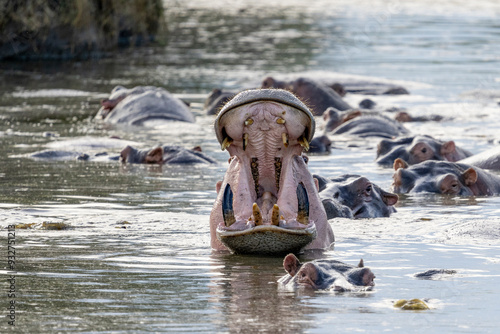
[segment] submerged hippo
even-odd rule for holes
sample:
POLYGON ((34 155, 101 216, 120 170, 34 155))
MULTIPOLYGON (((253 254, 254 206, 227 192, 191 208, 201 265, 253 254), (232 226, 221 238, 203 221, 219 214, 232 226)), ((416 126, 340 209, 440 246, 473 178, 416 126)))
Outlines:
POLYGON ((397 210, 393 207, 398 202, 398 195, 385 191, 375 184, 371 183, 367 178, 357 175, 350 175, 346 174, 336 178, 327 179, 318 175, 312 175, 318 180, 319 186, 319 194, 325 209, 328 219, 339 217, 350 218, 367 218, 388 217, 397 210))
POLYGON ((162 147, 157 147, 150 149, 136 149, 131 146, 125 147, 121 152, 120 157, 120 161, 127 163, 166 164, 199 164, 208 163, 213 164, 217 161, 201 152, 201 148, 197 147, 193 149, 186 149, 182 147, 166 145, 162 147))
POLYGON ((350 265, 339 261, 325 259, 302 263, 299 260, 294 254, 288 254, 283 261, 283 266, 287 274, 278 280, 278 282, 288 288, 308 288, 316 290, 321 289, 326 289, 340 292, 358 290, 371 290, 374 285, 374 280, 375 276, 369 268, 365 267, 362 259, 357 266, 350 265))
POLYGON ((204 106, 204 110, 207 115, 216 115, 226 103, 236 95, 235 93, 231 92, 223 91, 219 89, 213 89, 205 101, 204 106))
POLYGON ((395 159, 400 158, 404 160, 410 165, 416 164, 428 160, 443 160, 455 162, 473 155, 470 152, 457 146, 454 141, 445 141, 439 140, 427 135, 421 136, 412 136, 393 139, 384 139, 379 142, 377 149, 377 153, 376 162, 380 165, 393 165, 395 159))
POLYGON ((468 164, 477 167, 485 169, 500 170, 500 146, 497 146, 485 151, 468 157, 464 159, 460 160, 460 163, 468 164))
POLYGON ((500 177, 483 170, 480 168, 464 164, 445 161, 436 161, 430 160, 414 165, 410 166, 403 160, 399 158, 394 161, 393 188, 394 192, 399 193, 412 193, 425 192, 465 196, 488 196, 500 194, 500 177))
POLYGON ((230 154, 229 165, 223 180, 217 183, 217 197, 210 216, 211 246, 216 250, 228 249, 240 253, 249 253, 272 254, 298 251, 306 246, 310 249, 324 249, 329 247, 334 240, 332 229, 328 223, 325 211, 319 198, 316 184, 308 170, 302 151, 307 150, 314 134, 315 126, 314 118, 309 109, 296 97, 288 91, 277 89, 263 89, 242 91, 225 105, 216 119, 214 125, 217 138, 223 150, 227 150, 230 154))
POLYGON ((120 86, 118 86, 113 89, 109 98, 102 101, 102 106, 98 112, 96 118, 112 124, 137 125, 142 125, 148 121, 160 120, 190 122, 194 122, 194 116, 188 106, 182 101, 171 94, 163 88, 150 86, 138 86, 130 89, 120 86))
POLYGON ((329 138, 325 135, 321 135, 321 136, 316 137, 312 140, 310 144, 309 153, 324 154, 329 154, 331 151, 331 147, 332 143, 329 138))
POLYGON ((262 81, 261 88, 274 88, 285 89, 292 92, 303 101, 309 105, 314 116, 321 116, 328 107, 333 107, 339 110, 345 110, 352 109, 352 107, 344 101, 340 95, 330 87, 317 81, 305 78, 299 78, 290 82, 278 81, 271 77, 267 77, 262 81))
MULTIPOLYGON (((366 116, 354 117, 346 121, 342 121, 341 124, 334 128, 331 133, 333 135, 348 135, 362 138, 371 137, 391 138, 403 135, 407 135, 409 132, 401 123, 383 116, 376 116, 368 115, 366 116)), ((329 128, 327 119, 327 132, 329 128)), ((351 116, 356 115, 353 112, 351 116)))

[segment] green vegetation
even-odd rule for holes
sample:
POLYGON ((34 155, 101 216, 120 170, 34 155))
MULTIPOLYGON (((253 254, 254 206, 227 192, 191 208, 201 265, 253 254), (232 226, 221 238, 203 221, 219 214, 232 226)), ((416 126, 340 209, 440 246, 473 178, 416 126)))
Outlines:
POLYGON ((163 8, 161 0, 6 0, 4 5, 0 5, 0 59, 10 58, 25 59, 59 59, 86 58, 98 56, 119 46, 134 45, 140 45, 152 42, 163 24, 163 8))

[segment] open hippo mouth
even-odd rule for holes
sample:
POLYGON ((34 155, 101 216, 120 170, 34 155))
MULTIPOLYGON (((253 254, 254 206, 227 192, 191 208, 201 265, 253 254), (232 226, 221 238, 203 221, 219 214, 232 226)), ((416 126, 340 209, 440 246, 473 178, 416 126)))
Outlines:
POLYGON ((213 217, 215 219, 217 239, 233 252, 246 253, 272 254, 298 251, 313 241, 317 234, 315 222, 318 218, 318 209, 325 216, 323 208, 318 196, 317 186, 307 168, 306 157, 302 155, 302 151, 307 149, 314 133, 314 119, 308 108, 292 94, 284 90, 264 89, 245 91, 239 94, 222 108, 215 122, 215 130, 222 149, 230 152, 229 166, 223 181, 218 183, 217 188, 219 194, 214 208, 213 217))

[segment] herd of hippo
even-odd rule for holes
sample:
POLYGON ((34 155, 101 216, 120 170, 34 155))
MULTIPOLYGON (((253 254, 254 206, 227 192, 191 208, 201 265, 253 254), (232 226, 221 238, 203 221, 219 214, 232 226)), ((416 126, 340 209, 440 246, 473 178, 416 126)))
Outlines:
MULTIPOLYGON (((402 123, 410 121, 440 121, 439 117, 416 118, 401 110, 395 110, 393 119, 385 116, 371 99, 362 100, 358 107, 351 107, 343 98, 346 93, 367 94, 409 94, 404 87, 389 84, 362 82, 340 84, 336 82, 328 83, 305 78, 282 81, 269 77, 263 80, 260 88, 246 90, 236 93, 215 89, 206 100, 205 110, 208 115, 216 115, 214 123, 215 135, 222 149, 229 153, 229 163, 223 179, 216 184, 217 197, 210 215, 211 248, 247 254, 276 254, 297 253, 305 249, 328 249, 334 241, 334 235, 328 220, 337 217, 357 219, 363 218, 389 217, 394 211, 400 193, 428 192, 464 196, 484 196, 500 194, 500 178, 487 170, 500 168, 500 147, 475 155, 459 147, 452 141, 442 141, 426 135, 412 135, 402 123), (311 174, 308 169, 308 158, 304 153, 329 153, 333 139, 336 135, 346 135, 355 138, 378 138, 379 142, 375 160, 377 164, 394 168, 392 192, 384 190, 361 175, 341 175, 331 179, 311 174), (326 123, 324 133, 315 137, 316 118, 321 116, 326 123)), ((140 126, 159 120, 194 122, 194 117, 188 105, 162 88, 141 86, 130 89, 118 86, 103 103, 95 118, 106 123, 140 126)), ((293 254, 288 254, 283 262, 287 274, 279 281, 286 286, 305 286, 317 289, 351 290, 355 287, 371 287, 375 276, 361 261, 358 267, 331 260, 318 260, 302 264, 293 254)), ((198 148, 188 149, 177 146, 166 146, 140 150, 128 145, 119 155, 107 157, 127 163, 174 163, 178 164, 217 163, 198 148)), ((77 152, 44 151, 31 155, 35 158, 58 156, 88 160, 98 158, 77 152)))

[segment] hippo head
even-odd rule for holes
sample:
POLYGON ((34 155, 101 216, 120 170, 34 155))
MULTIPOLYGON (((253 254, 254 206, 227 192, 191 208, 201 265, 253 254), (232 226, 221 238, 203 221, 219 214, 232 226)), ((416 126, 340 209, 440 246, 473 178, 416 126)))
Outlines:
POLYGON ((234 252, 245 253, 280 253, 297 251, 312 242, 310 248, 327 248, 333 241, 333 234, 327 221, 325 212, 319 199, 317 185, 307 168, 306 159, 301 152, 308 149, 314 133, 315 125, 314 119, 308 108, 290 92, 278 89, 246 90, 238 94, 223 107, 214 124, 216 135, 222 149, 228 151, 230 156, 228 169, 223 180, 217 184, 218 197, 212 210, 211 221, 212 247, 216 249, 223 249, 222 244, 234 252))
POLYGON ((394 161, 393 188, 394 192, 399 193, 414 193, 425 192, 443 194, 466 196, 483 195, 482 186, 478 181, 478 174, 475 169, 467 165, 443 161, 426 161, 416 165, 410 166, 403 160, 398 158, 394 161))
POLYGON ((362 112, 358 110, 354 110, 345 112, 339 110, 333 107, 328 107, 323 114, 323 118, 326 123, 325 128, 325 132, 331 132, 342 124, 357 117, 362 116, 362 112))
POLYGON ((404 160, 410 165, 416 164, 428 160, 443 160, 455 162, 469 156, 470 153, 456 146, 454 141, 441 141, 429 136, 420 136, 406 137, 394 139, 385 139, 379 142, 377 150, 377 156, 376 160, 379 165, 392 165, 395 159, 400 158, 404 160))
POLYGON ((316 290, 319 289, 331 289, 338 291, 352 290, 356 286, 373 287, 375 275, 369 268, 365 268, 362 259, 356 267, 334 260, 323 260, 301 263, 297 257, 293 254, 288 254, 283 261, 284 270, 291 276, 283 278, 282 282, 290 286, 308 288, 316 290))
POLYGON ((337 217, 338 205, 349 208, 352 213, 352 218, 365 218, 388 217, 395 211, 394 206, 398 200, 398 195, 385 191, 375 184, 371 183, 367 178, 357 175, 345 175, 329 180, 317 175, 314 176, 319 180, 320 196, 325 207, 328 219, 337 217))

